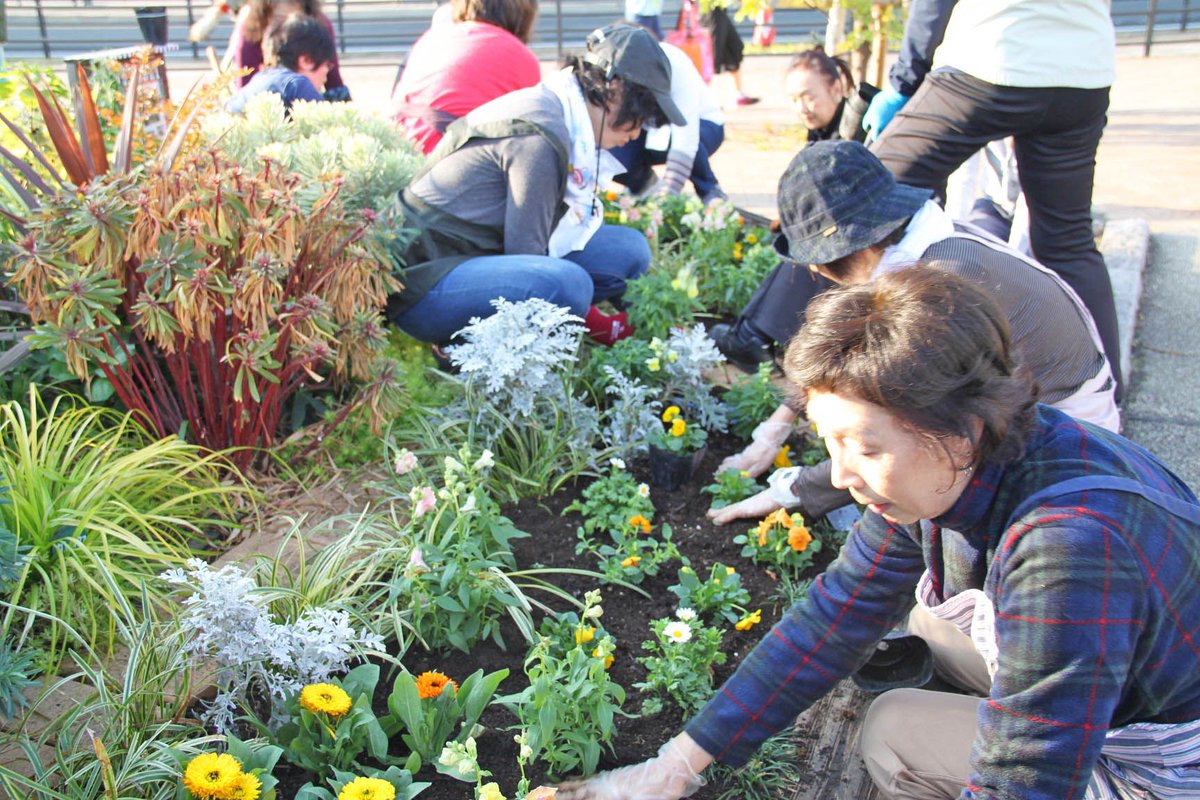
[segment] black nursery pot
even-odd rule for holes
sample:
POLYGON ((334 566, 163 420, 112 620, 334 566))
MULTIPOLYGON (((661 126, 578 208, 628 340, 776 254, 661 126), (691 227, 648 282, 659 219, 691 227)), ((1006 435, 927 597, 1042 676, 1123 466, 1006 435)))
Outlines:
POLYGON ((649 449, 650 475, 650 485, 668 491, 675 491, 688 481, 706 453, 706 447, 692 453, 674 453, 651 445, 649 449))

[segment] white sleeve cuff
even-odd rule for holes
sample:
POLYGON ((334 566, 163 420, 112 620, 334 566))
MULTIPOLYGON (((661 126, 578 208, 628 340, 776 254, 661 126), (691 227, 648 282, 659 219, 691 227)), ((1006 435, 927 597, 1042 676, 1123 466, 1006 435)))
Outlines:
POLYGON ((801 467, 790 467, 776 470, 768 478, 768 493, 771 498, 785 508, 790 508, 799 504, 800 498, 793 493, 792 486, 800 473, 801 467))

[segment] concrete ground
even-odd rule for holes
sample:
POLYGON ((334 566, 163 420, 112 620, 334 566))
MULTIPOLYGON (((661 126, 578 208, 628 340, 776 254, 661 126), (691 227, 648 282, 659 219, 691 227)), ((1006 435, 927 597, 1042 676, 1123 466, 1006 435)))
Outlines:
MULTIPOLYGON (((1195 368, 1200 359, 1200 214, 1200 43, 1157 44, 1151 57, 1143 58, 1140 46, 1128 45, 1118 48, 1118 77, 1112 91, 1108 125, 1098 155, 1094 205, 1109 224, 1103 247, 1110 262, 1125 346, 1129 388, 1125 409, 1126 434, 1153 450, 1191 485, 1200 488, 1200 375, 1195 368)), ((746 91, 762 99, 757 105, 726 109, 727 140, 713 158, 714 170, 737 205, 769 216, 774 214, 777 180, 799 146, 800 129, 781 92, 787 56, 748 57, 741 71, 746 91)), ((357 101, 384 112, 402 54, 347 59, 341 70, 357 101)), ((204 70, 205 64, 178 59, 170 65, 173 94, 178 98, 204 70)), ((727 76, 718 76, 713 86, 727 98, 733 91, 727 76)))

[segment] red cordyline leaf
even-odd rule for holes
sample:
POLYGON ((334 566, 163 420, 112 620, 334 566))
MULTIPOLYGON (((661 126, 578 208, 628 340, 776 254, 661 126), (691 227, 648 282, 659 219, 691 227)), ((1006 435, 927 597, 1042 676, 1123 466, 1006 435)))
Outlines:
POLYGON ((86 70, 83 63, 75 63, 78 91, 76 95, 76 122, 79 129, 79 139, 83 143, 82 154, 93 175, 105 174, 108 170, 107 155, 98 112, 88 83, 86 70))
POLYGON ((48 133, 69 179, 78 187, 86 185, 96 174, 89 171, 82 150, 69 121, 56 100, 52 95, 47 99, 46 95, 35 86, 26 74, 25 80, 36 99, 48 133))

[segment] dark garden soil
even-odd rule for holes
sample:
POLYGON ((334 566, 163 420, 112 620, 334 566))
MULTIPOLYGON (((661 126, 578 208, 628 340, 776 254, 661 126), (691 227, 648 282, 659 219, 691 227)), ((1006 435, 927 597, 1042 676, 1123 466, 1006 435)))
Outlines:
MULTIPOLYGON (((721 528, 710 523, 705 515, 711 497, 700 492, 722 459, 742 446, 730 436, 712 436, 707 454, 692 480, 674 492, 652 489, 656 526, 666 522, 672 527, 676 544, 699 575, 706 575, 717 561, 737 568, 751 597, 750 609, 762 608, 762 622, 751 631, 737 632, 729 625, 722 643, 728 662, 715 667, 714 686, 719 686, 782 613, 784 601, 776 596, 777 580, 770 572, 742 558, 733 537, 753 524, 751 519, 721 528)), ((654 756, 662 743, 681 729, 686 720, 668 700, 664 712, 649 718, 637 717, 643 697, 631 685, 645 679, 645 670, 636 660, 642 642, 650 637, 650 620, 673 615, 677 599, 667 588, 677 582, 678 564, 671 564, 639 586, 649 597, 624 588, 603 584, 603 627, 617 642, 616 658, 609 675, 628 691, 624 710, 636 716, 618 719, 614 754, 605 752, 600 764, 601 769, 637 762, 654 756)), ((578 514, 561 515, 562 510, 578 497, 586 482, 576 483, 553 497, 524 501, 505 512, 530 537, 513 542, 518 566, 597 568, 588 555, 575 555, 578 514)), ((499 694, 517 693, 527 684, 521 667, 526 646, 511 621, 502 633, 509 646, 507 653, 490 641, 477 645, 469 655, 457 651, 430 653, 414 648, 404 656, 404 665, 413 675, 432 668, 460 681, 478 668, 488 672, 507 667, 511 674, 499 687, 499 694)), ((480 720, 488 729, 478 740, 480 762, 507 793, 513 791, 520 777, 516 767, 517 747, 513 740, 516 717, 498 705, 492 705, 480 720)), ((437 773, 426 765, 415 778, 434 784, 420 796, 425 800, 461 800, 472 797, 472 787, 437 773)), ((275 773, 281 780, 279 798, 288 798, 308 779, 282 763, 275 773)), ((588 589, 598 588, 595 579, 565 574, 554 581, 580 599, 588 589)), ((386 699, 393 683, 385 667, 375 699, 376 712, 386 713, 386 699)), ((815 574, 833 558, 833 547, 818 554, 810 574, 815 574)), ((722 791, 721 785, 710 785, 693 797, 715 799, 722 791)), ((649 479, 646 463, 632 463, 629 468, 640 481, 649 479)), ((533 787, 552 780, 534 768, 530 775, 533 787)), ((408 755, 396 736, 396 757, 408 755)))

